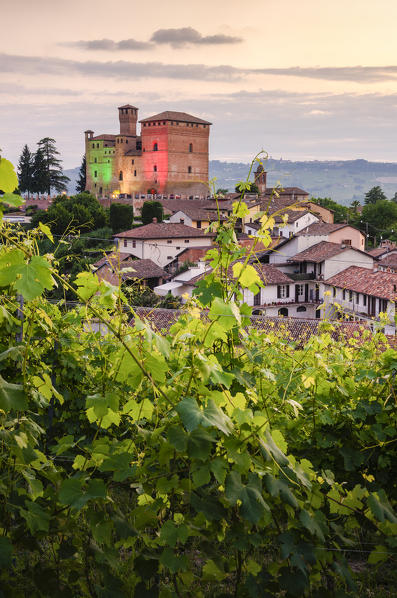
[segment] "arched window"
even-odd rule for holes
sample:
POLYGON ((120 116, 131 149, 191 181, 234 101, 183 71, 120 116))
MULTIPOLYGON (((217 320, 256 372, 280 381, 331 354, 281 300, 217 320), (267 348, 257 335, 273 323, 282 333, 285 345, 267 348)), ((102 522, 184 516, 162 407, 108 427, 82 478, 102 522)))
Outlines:
POLYGON ((119 173, 119 180, 122 181, 123 179, 123 173, 121 170, 119 173))
POLYGON ((157 172, 157 165, 154 165, 153 167, 153 171, 156 172, 157 172))
POLYGON ((300 306, 297 308, 297 312, 305 312, 307 311, 305 306, 300 306))
POLYGON ((278 315, 280 316, 287 317, 288 315, 288 309, 283 307, 278 310, 278 315))
POLYGON ((158 151, 158 143, 156 143, 158 142, 154 143, 153 147, 153 151, 158 151))
POLYGON ((189 145, 189 152, 192 153, 193 151, 193 145, 191 142, 189 145))
POLYGON ((95 169, 94 173, 94 177, 97 177, 97 172, 95 169))
POLYGON ((94 161, 96 163, 97 163, 97 159, 95 156, 94 161))
POLYGON ((192 173, 192 167, 190 166, 188 166, 188 173, 192 173))

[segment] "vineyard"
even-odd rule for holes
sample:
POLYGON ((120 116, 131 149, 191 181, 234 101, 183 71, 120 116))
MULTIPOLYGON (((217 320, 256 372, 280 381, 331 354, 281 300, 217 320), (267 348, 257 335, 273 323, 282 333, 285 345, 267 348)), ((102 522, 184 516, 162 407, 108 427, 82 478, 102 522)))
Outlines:
MULTIPOLYGON (((262 332, 250 327, 250 308, 242 302, 241 289, 261 285, 250 261, 254 250, 238 247, 234 232, 235 220, 244 214, 245 203, 236 203, 232 218, 218 228, 219 249, 208 252, 212 273, 199 284, 197 292, 166 335, 154 330, 134 313, 121 289, 99 281, 91 271, 80 273, 75 281, 59 274, 56 256, 39 252, 39 240, 53 235, 45 224, 27 233, 2 223, 0 231, 0 435, 0 596, 11 597, 179 598, 230 597, 390 598, 396 595, 397 518, 395 512, 397 497, 396 387, 397 355, 381 332, 364 330, 348 340, 334 338, 331 322, 321 323, 320 332, 301 345, 279 332, 262 332), (48 301, 45 295, 55 287, 77 299, 73 309, 48 301), (105 324, 109 334, 102 336, 92 330, 93 321, 105 324)), ((268 243, 273 219, 263 215, 260 239, 268 243)))

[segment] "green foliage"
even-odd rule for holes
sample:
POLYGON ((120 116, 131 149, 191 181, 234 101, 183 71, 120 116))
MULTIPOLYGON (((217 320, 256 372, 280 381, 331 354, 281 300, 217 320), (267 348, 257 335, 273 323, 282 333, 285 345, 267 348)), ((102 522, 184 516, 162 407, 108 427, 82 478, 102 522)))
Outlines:
POLYGON ((39 222, 47 223, 54 235, 63 235, 67 233, 86 232, 92 231, 100 228, 106 226, 106 214, 96 198, 88 193, 83 193, 70 197, 62 196, 58 196, 46 211, 38 211, 32 218, 32 227, 36 227, 39 222))
POLYGON ((397 203, 386 200, 379 200, 375 203, 368 203, 364 206, 361 217, 364 222, 369 224, 371 233, 376 233, 378 229, 387 234, 386 230, 391 229, 397 224, 397 203))
POLYGON ((163 207, 161 203, 157 201, 144 201, 141 211, 141 218, 143 225, 149 224, 153 222, 153 218, 157 218, 157 222, 162 222, 164 216, 163 207))
POLYGON ((380 186, 374 186, 365 194, 364 201, 365 204, 375 204, 379 201, 387 200, 387 198, 385 194, 380 186))
POLYGON ((128 230, 131 228, 133 221, 133 206, 125 204, 117 203, 112 203, 110 206, 109 219, 110 225, 114 234, 124 231, 128 230))
POLYGON ((0 156, 0 193, 13 193, 14 189, 18 187, 18 179, 13 166, 11 162, 0 156))
POLYGON ((23 192, 28 192, 28 198, 33 189, 33 167, 34 157, 32 153, 30 152, 29 147, 25 144, 18 162, 18 171, 19 189, 23 192))
POLYGON ((59 154, 58 150, 56 149, 55 140, 46 136, 38 142, 38 148, 37 152, 42 155, 42 162, 40 162, 40 172, 35 172, 35 177, 38 176, 43 182, 45 190, 49 196, 52 188, 58 193, 66 190, 67 182, 71 181, 67 176, 63 174, 62 167, 62 161, 58 158, 59 154))
MULTIPOLYGON (((24 234, 2 223, 0 258, 0 471, 0 586, 5 596, 160 597, 334 597, 365 595, 350 566, 358 553, 366 572, 395 565, 396 545, 397 460, 395 380, 397 353, 382 334, 364 331, 348 341, 335 338, 329 322, 303 345, 293 343, 280 331, 266 334, 250 326, 241 288, 258 284, 253 270, 238 266, 234 280, 229 274, 232 262, 247 263, 252 250, 237 245, 234 229, 242 205, 237 206, 230 220, 218 224, 219 247, 207 255, 213 269, 167 335, 157 333, 130 311, 126 295, 88 271, 78 274, 75 287, 59 271, 53 253, 39 255, 39 243, 51 243, 51 231, 44 226, 24 234), (47 294, 55 285, 74 294, 79 305, 69 311, 48 301, 47 294), (94 330, 98 321, 108 328, 104 337, 94 330)), ((265 223, 258 238, 267 238, 265 223)))
POLYGON ((85 191, 86 187, 86 155, 84 154, 83 156, 81 165, 79 171, 79 177, 77 181, 76 190, 77 193, 81 193, 85 191))

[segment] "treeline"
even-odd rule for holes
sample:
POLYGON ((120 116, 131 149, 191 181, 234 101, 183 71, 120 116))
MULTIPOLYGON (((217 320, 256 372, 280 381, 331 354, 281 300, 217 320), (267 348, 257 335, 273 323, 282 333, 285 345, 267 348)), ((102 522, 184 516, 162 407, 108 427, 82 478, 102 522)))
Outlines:
POLYGON ((55 144, 55 140, 49 137, 45 137, 38 142, 36 152, 32 152, 26 144, 23 149, 18 164, 18 169, 19 191, 23 193, 28 193, 28 198, 32 192, 39 194, 44 193, 51 194, 51 189, 59 193, 66 190, 67 184, 70 180, 63 172, 62 165, 62 161, 58 156, 60 155, 55 144))
POLYGON ((387 238, 397 242, 397 191, 389 200, 380 186, 375 186, 368 191, 364 196, 364 206, 357 200, 352 201, 350 207, 343 206, 330 198, 312 198, 312 200, 318 204, 334 211, 334 222, 339 223, 346 222, 356 227, 366 234, 368 244, 375 246, 381 240, 387 238))

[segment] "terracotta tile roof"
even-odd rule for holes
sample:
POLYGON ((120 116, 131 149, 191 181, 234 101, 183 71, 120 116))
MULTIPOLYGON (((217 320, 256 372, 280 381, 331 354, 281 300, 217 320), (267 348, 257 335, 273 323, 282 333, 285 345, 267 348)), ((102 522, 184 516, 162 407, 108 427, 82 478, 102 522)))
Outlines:
POLYGON ((389 253, 389 249, 384 247, 382 248, 375 248, 367 251, 367 253, 368 253, 374 257, 378 257, 383 255, 389 253))
POLYGON ((203 230, 177 223, 162 223, 152 223, 127 231, 114 235, 115 238, 148 239, 164 239, 181 238, 214 237, 216 233, 209 233, 205 234, 203 230))
POLYGON ((300 236, 307 235, 327 235, 333 232, 341 229, 347 227, 353 228, 355 230, 359 230, 354 227, 345 223, 332 223, 318 222, 310 225, 296 234, 300 236))
POLYGON ((294 222, 304 216, 305 216, 310 213, 312 213, 307 210, 302 210, 284 209, 281 214, 277 214, 275 217, 275 222, 279 223, 284 221, 283 220, 283 216, 287 214, 288 218, 287 223, 294 222))
MULTIPOLYGON (((261 280, 265 284, 288 284, 292 283, 292 279, 288 275, 284 273, 273 265, 258 263, 256 262, 251 264, 255 269, 259 275, 261 280)), ((211 270, 207 271, 193 278, 186 282, 186 284, 193 286, 203 278, 209 274, 211 270)), ((228 274, 232 278, 232 266, 230 266, 228 274)))
POLYGON ((98 269, 99 268, 108 262, 112 267, 116 267, 119 263, 125 261, 123 260, 131 259, 131 254, 120 252, 113 252, 113 253, 105 255, 92 265, 98 269))
MULTIPOLYGON (((302 319, 259 316, 250 316, 251 326, 267 334, 272 333, 284 338, 288 342, 296 342, 301 345, 308 341, 312 335, 320 333, 322 329, 323 322, 316 320, 302 319)), ((134 309, 139 318, 144 320, 155 330, 168 332, 171 327, 179 318, 183 314, 183 310, 176 310, 153 308, 138 307, 134 309)), ((352 338, 360 338, 365 330, 369 330, 368 325, 364 323, 352 322, 332 322, 331 336, 336 340, 344 340, 352 338)), ((204 311, 201 317, 206 318, 206 314, 204 311)), ((133 325, 134 317, 129 324, 133 325)))
POLYGON ((150 259, 139 259, 135 260, 128 256, 130 258, 119 262, 120 261, 115 257, 114 259, 110 258, 99 266, 96 272, 99 278, 104 278, 113 284, 118 285, 119 277, 123 280, 127 280, 136 278, 138 279, 161 278, 165 279, 169 277, 167 273, 150 259))
POLYGON ((119 109, 126 108, 131 108, 137 110, 138 110, 138 108, 129 104, 124 105, 117 108, 119 109))
POLYGON ((322 241, 297 254, 287 261, 298 262, 308 261, 318 263, 342 253, 348 250, 353 250, 366 255, 366 253, 349 246, 341 247, 341 244, 326 241, 322 241))
POLYGON ((152 121, 165 120, 163 121, 169 120, 173 121, 194 123, 211 125, 211 123, 207 121, 183 112, 173 111, 165 111, 150 117, 141 120, 138 122, 143 123, 152 121))
MULTIPOLYGON (((189 206, 188 207, 180 208, 181 212, 193 220, 199 220, 206 221, 204 220, 213 221, 218 221, 218 216, 217 211, 212 209, 207 209, 203 207, 189 206)), ((226 217, 219 216, 221 220, 225 220, 226 217)))
POLYGON ((381 257, 382 258, 378 261, 379 265, 383 267, 397 269, 397 254, 393 253, 389 254, 387 254, 381 257))
POLYGON ((379 271, 375 272, 358 266, 351 266, 325 281, 326 284, 345 289, 385 299, 393 300, 397 300, 397 274, 379 271))

